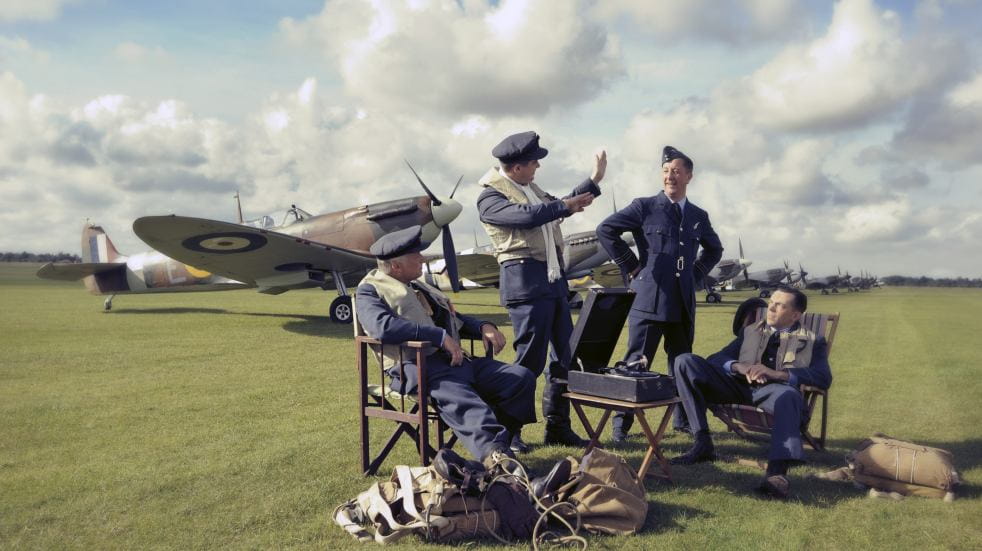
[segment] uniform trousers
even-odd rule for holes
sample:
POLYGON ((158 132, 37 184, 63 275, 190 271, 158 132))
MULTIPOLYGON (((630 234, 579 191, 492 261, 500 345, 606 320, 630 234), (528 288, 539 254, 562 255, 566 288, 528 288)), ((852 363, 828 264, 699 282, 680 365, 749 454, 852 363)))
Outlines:
POLYGON ((538 376, 546 368, 550 342, 556 359, 548 364, 547 381, 559 379, 565 382, 571 357, 570 340, 573 328, 569 304, 565 298, 546 297, 506 305, 514 329, 514 345, 516 352, 516 363, 524 366, 538 376))
POLYGON ((708 404, 743 404, 757 407, 774 416, 774 422, 768 460, 782 460, 803 461, 805 457, 801 437, 801 430, 804 408, 803 397, 798 389, 782 383, 770 383, 762 385, 751 385, 742 377, 726 373, 723 368, 714 366, 702 357, 692 354, 683 354, 677 358, 675 368, 678 393, 688 417, 693 433, 708 429, 706 413, 708 404))
MULTIPOLYGON (((426 365, 428 376, 429 393, 439 409, 441 417, 454 432, 463 445, 479 460, 496 449, 508 449, 511 437, 510 432, 535 421, 534 394, 536 377, 521 365, 508 364, 489 358, 466 359, 461 366, 450 366, 444 353, 438 352, 428 356, 426 365)), ((396 369, 390 369, 393 389, 405 394, 415 392, 419 369, 408 361, 405 365, 406 385, 403 389, 396 369)))

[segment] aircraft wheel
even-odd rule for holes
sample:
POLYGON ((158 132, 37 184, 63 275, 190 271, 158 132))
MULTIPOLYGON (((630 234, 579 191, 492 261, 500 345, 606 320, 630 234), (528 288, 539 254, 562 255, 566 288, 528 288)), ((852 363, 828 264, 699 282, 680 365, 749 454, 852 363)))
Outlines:
POLYGON ((771 293, 767 290, 761 290, 759 294, 759 297, 762 298, 769 298, 771 293))
POLYGON ((112 305, 112 300, 113 299, 109 298, 104 301, 104 311, 111 311, 112 305))
POLYGON ((352 323, 353 317, 352 300, 350 296, 339 296, 333 300, 330 306, 330 315, 332 322, 342 324, 348 324, 352 323))
POLYGON ((722 298, 720 294, 713 292, 715 293, 708 293, 706 296, 705 301, 710 304, 720 303, 722 298))
POLYGON ((837 288, 833 288, 832 290, 832 294, 833 293, 837 294, 839 292, 837 288))
POLYGON ((828 295, 829 293, 830 292, 826 289, 822 289, 821 292, 822 295, 828 295))

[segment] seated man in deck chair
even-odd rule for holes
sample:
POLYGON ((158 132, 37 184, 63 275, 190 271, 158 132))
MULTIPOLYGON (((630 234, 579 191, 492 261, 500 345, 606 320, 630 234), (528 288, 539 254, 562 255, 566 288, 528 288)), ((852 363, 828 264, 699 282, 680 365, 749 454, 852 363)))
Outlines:
MULTIPOLYGON (((534 395, 535 375, 523 367, 483 357, 469 357, 460 347, 460 336, 480 338, 497 353, 505 346, 505 338, 494 324, 457 313, 446 296, 434 287, 417 280, 422 273, 423 256, 418 252, 426 246, 421 241, 421 226, 415 226, 380 237, 369 250, 378 260, 378 269, 370 271, 358 286, 356 294, 357 319, 367 334, 387 344, 396 344, 412 340, 429 342, 435 347, 426 359, 427 381, 431 398, 436 402, 442 418, 476 459, 489 463, 497 452, 512 457, 509 447, 512 437, 524 424, 535 422, 534 395)), ((418 374, 413 357, 405 356, 405 381, 399 380, 398 355, 395 347, 383 347, 393 389, 404 394, 415 392, 418 374)))
POLYGON ((826 340, 798 324, 807 307, 807 296, 797 288, 781 287, 771 295, 765 319, 747 326, 737 338, 722 350, 706 359, 690 354, 680 355, 675 362, 676 385, 695 437, 694 445, 686 453, 671 460, 672 464, 691 464, 715 459, 713 444, 708 427, 706 413, 708 404, 742 404, 753 405, 773 415, 774 423, 766 473, 758 489, 771 497, 786 498, 791 487, 786 475, 789 467, 804 462, 801 432, 805 404, 798 386, 804 384, 826 389, 831 382, 826 340))

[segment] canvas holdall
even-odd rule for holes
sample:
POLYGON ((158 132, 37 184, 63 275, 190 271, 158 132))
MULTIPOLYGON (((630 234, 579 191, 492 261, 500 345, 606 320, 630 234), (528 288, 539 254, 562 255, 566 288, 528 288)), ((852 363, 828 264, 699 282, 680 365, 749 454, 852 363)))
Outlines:
POLYGON ((648 507, 645 490, 638 480, 636 472, 620 455, 596 447, 578 461, 570 456, 566 459, 572 463, 571 479, 555 492, 556 502, 567 502, 575 508, 575 514, 562 508, 555 510, 573 523, 578 516, 580 525, 587 531, 595 534, 626 535, 633 534, 640 530, 646 519, 648 507))
POLYGON ((953 465, 953 455, 948 451, 901 440, 877 433, 862 442, 846 456, 850 476, 854 482, 872 489, 902 495, 913 495, 953 500, 955 490, 960 483, 959 476, 953 465))
POLYGON ((373 483, 367 490, 335 509, 333 521, 360 541, 384 544, 395 542, 409 535, 417 535, 432 542, 451 542, 469 539, 491 537, 499 531, 501 519, 499 513, 478 497, 466 496, 453 484, 445 480, 431 467, 414 467, 398 465, 389 481, 373 483))

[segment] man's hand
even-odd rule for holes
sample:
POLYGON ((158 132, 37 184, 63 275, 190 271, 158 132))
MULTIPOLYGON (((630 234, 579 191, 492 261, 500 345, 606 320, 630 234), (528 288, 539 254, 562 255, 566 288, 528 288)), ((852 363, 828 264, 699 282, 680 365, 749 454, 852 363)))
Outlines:
POLYGON ((486 347, 491 347, 495 355, 501 352, 507 342, 503 334, 492 323, 486 323, 481 326, 481 331, 483 336, 483 340, 486 347))
POLYGON ((447 334, 443 340, 442 347, 451 357, 450 366, 460 366, 464 358, 463 351, 458 342, 452 338, 447 334))
POLYGON ((586 192, 563 200, 565 205, 571 214, 583 211, 585 207, 590 205, 594 198, 593 193, 586 192))
POLYGON ((602 149, 601 153, 595 156, 595 164, 591 178, 594 184, 599 184, 605 174, 607 163, 606 151, 602 149))
POLYGON ((765 384, 772 381, 788 381, 788 376, 786 372, 771 369, 760 363, 752 364, 734 363, 732 366, 733 371, 745 376, 748 383, 765 384))

